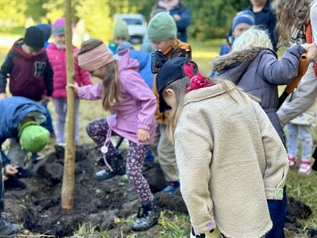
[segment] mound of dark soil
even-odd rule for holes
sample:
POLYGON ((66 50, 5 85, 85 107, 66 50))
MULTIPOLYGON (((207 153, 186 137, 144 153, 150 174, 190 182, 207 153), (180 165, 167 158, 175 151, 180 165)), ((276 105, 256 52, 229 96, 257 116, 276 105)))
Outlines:
MULTIPOLYGON (((61 147, 56 147, 55 152, 48 155, 47 158, 39 162, 31 168, 35 174, 35 177, 23 180, 28 184, 28 188, 20 191, 6 191, 6 213, 10 221, 19 223, 23 223, 24 227, 34 233, 41 234, 51 235, 55 237, 64 237, 73 235, 74 231, 83 224, 89 224, 90 227, 98 227, 99 231, 107 230, 111 237, 125 237, 131 230, 130 226, 115 223, 116 218, 127 218, 136 214, 139 204, 138 197, 132 186, 123 180, 120 175, 106 181, 99 181, 94 178, 96 171, 100 170, 104 167, 96 166, 96 161, 100 156, 100 152, 91 143, 76 147, 74 211, 70 214, 63 214, 61 207, 61 194, 64 159, 64 149, 61 147)), ((154 163, 145 163, 144 170, 144 175, 148 181, 155 196, 157 197, 160 207, 178 213, 187 213, 187 210, 179 192, 175 195, 167 195, 160 192, 166 185, 162 172, 158 164, 154 163)), ((288 229, 295 230, 301 226, 296 218, 306 218, 312 213, 309 207, 290 197, 290 203, 287 224, 288 229)), ((156 237, 158 232, 152 229, 143 237, 156 237)))

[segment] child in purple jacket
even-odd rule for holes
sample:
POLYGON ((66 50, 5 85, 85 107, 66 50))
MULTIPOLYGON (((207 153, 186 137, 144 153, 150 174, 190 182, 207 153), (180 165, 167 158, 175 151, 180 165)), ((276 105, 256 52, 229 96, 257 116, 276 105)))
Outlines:
POLYGON ((87 133, 95 142, 101 148, 107 167, 103 170, 96 173, 97 179, 102 180, 108 179, 116 175, 123 175, 125 171, 130 181, 134 186, 141 199, 142 203, 143 213, 139 211, 136 221, 132 224, 132 229, 137 231, 146 230, 156 224, 159 218, 160 214, 157 203, 150 190, 149 185, 142 174, 143 163, 149 146, 153 141, 156 127, 155 115, 156 107, 156 99, 150 88, 146 84, 138 73, 139 65, 136 60, 130 59, 129 50, 120 52, 121 57, 119 61, 115 60, 110 50, 102 41, 95 39, 91 39, 84 42, 78 54, 78 58, 79 66, 93 76, 100 78, 102 80, 96 85, 83 86, 79 88, 77 84, 70 84, 79 97, 83 99, 93 100, 102 99, 102 105, 105 110, 113 112, 111 116, 90 122, 87 126, 87 133), (127 160, 125 165, 124 160, 118 151, 112 145, 110 140, 111 134, 116 134, 129 140, 129 146, 127 160))
MULTIPOLYGON (((46 49, 47 54, 54 73, 53 78, 53 88, 52 99, 56 115, 57 115, 55 130, 56 138, 58 145, 65 146, 65 128, 67 108, 67 94, 65 86, 66 86, 67 82, 66 56, 65 33, 65 18, 61 18, 56 20, 52 26, 52 35, 54 38, 54 42, 49 45, 46 49)), ((77 61, 77 57, 75 57, 74 62, 74 66, 77 84, 82 85, 92 85, 89 74, 80 68, 77 61)), ((76 98, 75 109, 75 141, 77 145, 79 138, 79 98, 76 98)), ((77 52, 79 49, 74 46, 72 51, 77 52)))

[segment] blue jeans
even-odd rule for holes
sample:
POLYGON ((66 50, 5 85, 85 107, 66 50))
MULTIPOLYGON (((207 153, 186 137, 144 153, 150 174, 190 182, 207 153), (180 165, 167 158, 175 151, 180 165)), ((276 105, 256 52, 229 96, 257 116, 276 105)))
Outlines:
POLYGON ((284 229, 286 217, 287 202, 286 189, 284 186, 283 199, 284 200, 267 200, 269 209, 270 215, 273 225, 272 229, 266 234, 266 238, 285 238, 284 229))
MULTIPOLYGON (((55 129, 56 139, 57 143, 65 143, 65 126, 66 122, 67 106, 67 99, 65 98, 53 98, 52 100, 57 117, 56 116, 55 129)), ((79 138, 79 109, 80 99, 76 97, 75 102, 75 143, 78 144, 79 138)))
POLYGON ((298 145, 298 134, 301 141, 302 147, 302 149, 301 160, 308 161, 312 160, 311 159, 313 142, 311 132, 311 126, 305 125, 301 125, 290 123, 289 122, 287 126, 288 130, 288 144, 287 148, 289 156, 297 157, 298 145))

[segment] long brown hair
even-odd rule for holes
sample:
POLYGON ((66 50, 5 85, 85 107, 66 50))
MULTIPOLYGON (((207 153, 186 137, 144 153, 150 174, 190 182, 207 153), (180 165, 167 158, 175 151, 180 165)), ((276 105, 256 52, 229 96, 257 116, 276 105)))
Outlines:
POLYGON ((118 64, 119 63, 115 60, 106 65, 105 67, 106 67, 105 71, 107 72, 106 75, 103 80, 103 95, 102 100, 103 108, 106 110, 111 110, 112 107, 116 105, 116 103, 122 101, 123 99, 121 89, 121 83, 119 75, 118 64))
MULTIPOLYGON (((162 95, 167 96, 166 90, 171 88, 176 96, 176 103, 175 107, 173 107, 169 116, 169 119, 167 127, 167 134, 169 139, 174 143, 174 134, 179 117, 183 109, 184 105, 184 98, 186 93, 186 89, 190 86, 190 78, 186 76, 186 77, 179 79, 165 87, 162 95)), ((247 101, 247 94, 253 99, 257 101, 261 101, 258 98, 242 92, 243 90, 231 82, 226 80, 215 81, 210 78, 206 78, 209 82, 220 85, 225 92, 229 94, 234 101, 237 101, 234 94, 238 93, 246 103, 247 101)))
MULTIPOLYGON (((118 64, 119 63, 115 60, 111 61, 111 62, 104 66, 105 68, 106 75, 105 76, 102 80, 103 84, 102 99, 102 104, 104 109, 107 110, 111 110, 111 108, 115 106, 117 102, 119 102, 123 100, 121 89, 121 83, 119 75, 118 64)), ((103 41, 96 39, 92 39, 92 38, 82 43, 80 51, 79 49, 78 55, 85 53, 94 49, 104 43, 103 42, 103 41)))
POLYGON ((279 45, 290 41, 292 27, 300 28, 304 26, 308 23, 309 19, 310 9, 310 4, 312 0, 275 0, 272 5, 272 6, 275 11, 277 19, 277 23, 276 28, 279 35, 279 45))

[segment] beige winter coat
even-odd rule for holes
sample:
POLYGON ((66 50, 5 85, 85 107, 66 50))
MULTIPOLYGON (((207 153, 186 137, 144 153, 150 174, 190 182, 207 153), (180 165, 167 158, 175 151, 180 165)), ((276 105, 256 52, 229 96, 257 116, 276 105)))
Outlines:
POLYGON ((181 191, 190 215, 192 224, 196 231, 203 233, 211 231, 210 224, 214 223, 225 236, 237 238, 250 238, 261 237, 270 230, 272 226, 267 203, 267 199, 273 199, 281 200, 283 196, 283 188, 288 170, 288 161, 285 149, 276 131, 265 113, 258 103, 245 95, 246 104, 236 90, 231 93, 235 100, 226 93, 221 85, 190 91, 185 97, 185 102, 175 132, 175 152, 180 175, 181 191))

